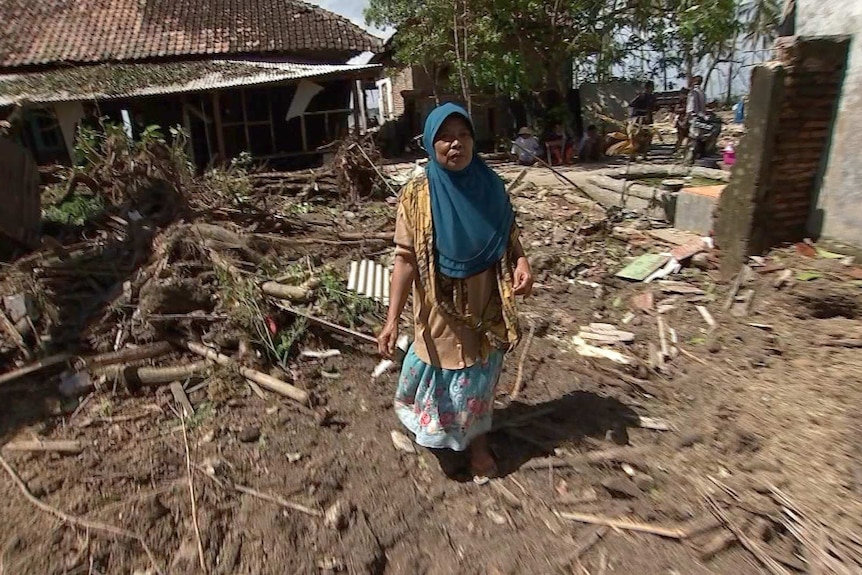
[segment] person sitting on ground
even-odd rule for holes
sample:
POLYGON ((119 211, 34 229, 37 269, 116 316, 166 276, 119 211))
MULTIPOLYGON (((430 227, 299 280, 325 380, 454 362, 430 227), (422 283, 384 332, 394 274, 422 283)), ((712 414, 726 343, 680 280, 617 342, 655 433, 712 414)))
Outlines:
POLYGON ((549 153, 552 165, 570 164, 574 153, 574 142, 568 137, 563 123, 557 123, 553 128, 545 137, 545 145, 549 153))
POLYGON ((600 139, 596 125, 589 125, 580 142, 578 150, 578 156, 581 162, 597 162, 601 160, 603 153, 600 139))
POLYGON ((657 100, 654 91, 654 83, 648 80, 644 85, 643 90, 630 102, 630 119, 636 119, 640 118, 643 123, 648 124, 653 124, 653 117, 657 104, 657 100))
POLYGON ((531 166, 536 162, 542 151, 542 147, 538 140, 534 135, 531 129, 527 127, 523 127, 518 131, 518 136, 514 142, 510 152, 513 160, 524 166, 531 166))
POLYGON ((520 241, 514 211, 502 180, 477 154, 474 147, 474 127, 466 110, 450 102, 435 109, 426 120, 423 143, 430 156, 424 174, 412 179, 400 193, 396 217, 395 260, 391 283, 391 298, 386 323, 378 338, 379 353, 390 358, 395 351, 400 317, 412 286, 415 341, 407 351, 396 390, 394 403, 396 416, 415 436, 416 443, 428 448, 469 452, 469 467, 474 480, 481 483, 497 474, 496 464, 486 437, 491 428, 495 395, 504 355, 518 343, 520 335, 515 295, 529 295, 533 281, 531 268, 520 241))

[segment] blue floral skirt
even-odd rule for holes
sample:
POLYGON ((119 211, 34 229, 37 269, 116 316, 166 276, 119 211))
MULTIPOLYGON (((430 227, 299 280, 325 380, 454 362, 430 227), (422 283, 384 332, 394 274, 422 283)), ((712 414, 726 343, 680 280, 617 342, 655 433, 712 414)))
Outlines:
POLYGON ((413 433, 418 444, 430 448, 446 448, 458 451, 464 451, 474 438, 491 430, 493 405, 496 386, 501 372, 503 353, 494 349, 486 362, 479 362, 468 368, 457 370, 442 369, 428 365, 417 356, 411 346, 405 357, 396 393, 394 404, 396 414, 402 423, 413 433))

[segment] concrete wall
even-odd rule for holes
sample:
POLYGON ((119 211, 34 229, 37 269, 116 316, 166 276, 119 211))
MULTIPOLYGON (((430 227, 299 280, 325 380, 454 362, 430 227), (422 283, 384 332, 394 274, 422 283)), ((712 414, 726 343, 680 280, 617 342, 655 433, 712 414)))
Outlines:
POLYGON ((820 235, 856 246, 862 246, 862 152, 862 53, 862 0, 797 0, 796 34, 801 36, 852 35, 846 74, 833 129, 829 154, 819 191, 816 197, 816 208, 809 222, 809 233, 816 236, 820 235))

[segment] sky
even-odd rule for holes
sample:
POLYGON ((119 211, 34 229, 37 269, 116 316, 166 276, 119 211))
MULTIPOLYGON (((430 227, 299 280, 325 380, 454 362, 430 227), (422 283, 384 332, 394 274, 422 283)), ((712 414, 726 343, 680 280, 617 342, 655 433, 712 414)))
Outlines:
POLYGON ((364 9, 368 7, 369 0, 305 0, 308 2, 322 7, 326 9, 344 16, 348 18, 358 25, 381 37, 388 37, 387 33, 378 29, 366 26, 363 13, 364 9))

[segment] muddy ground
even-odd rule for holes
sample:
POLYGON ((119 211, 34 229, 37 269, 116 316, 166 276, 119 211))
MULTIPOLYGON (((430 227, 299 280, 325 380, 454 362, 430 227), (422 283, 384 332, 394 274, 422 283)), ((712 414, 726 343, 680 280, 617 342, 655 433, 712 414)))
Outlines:
MULTIPOLYGON (((861 338, 862 290, 835 260, 803 256, 791 247, 771 254, 766 266, 819 271, 817 278, 774 288, 779 271, 753 274, 753 307, 746 317, 735 317, 723 308, 731 284, 720 281, 717 270, 687 270, 678 277, 705 293, 677 296, 661 316, 677 334, 679 354, 661 371, 647 369, 650 344, 658 345, 657 312, 638 312, 627 327, 637 338, 616 348, 640 360, 632 367, 580 356, 570 342, 581 326, 598 321, 619 325, 630 310, 630 297, 652 290, 659 301, 671 297, 658 286, 630 283, 612 277, 629 255, 662 250, 662 243, 642 233, 649 222, 604 220, 572 200, 569 189, 528 187, 515 198, 539 285, 521 307, 526 323, 542 326, 525 355, 522 394, 510 401, 523 346, 508 358, 500 386, 492 443, 503 477, 479 487, 457 473, 458 461, 420 449, 411 454, 394 448, 390 433, 401 428, 391 409, 396 373, 373 381, 374 348, 313 328, 302 349, 340 349, 342 356, 322 361, 295 361, 295 385, 313 391, 320 407, 314 412, 269 392, 263 400, 228 374, 189 396, 197 411, 188 422, 189 462, 178 412, 166 388, 129 393, 121 388, 99 391, 73 414, 63 413, 51 373, 5 385, 0 391, 2 439, 79 439, 87 446, 79 456, 3 453, 36 497, 66 513, 136 532, 153 552, 155 566, 137 540, 70 526, 35 508, 4 473, 0 482, 3 505, 0 526, 0 572, 11 575, 156 573, 202 573, 193 520, 187 463, 191 468, 205 572, 221 574, 535 574, 539 573, 750 574, 767 573, 753 555, 734 543, 705 560, 702 549, 727 531, 713 523, 706 496, 714 498, 734 526, 753 534, 758 517, 769 527, 751 537, 788 572, 811 572, 810 555, 782 525, 782 513, 769 489, 775 485, 813 519, 841 533, 862 533, 860 411, 862 404, 862 354, 829 338, 861 338), (702 533, 682 540, 622 529, 603 529, 563 518, 556 513, 574 512, 702 533), (303 506, 300 510, 236 490, 237 484, 303 506), (711 334, 695 305, 706 305, 719 325, 711 334), (670 424, 666 432, 640 426, 640 416, 670 424), (613 226, 632 228, 629 241, 614 239, 613 226), (337 518, 319 516, 335 507, 337 518)), ((391 205, 368 202, 358 213, 391 225, 391 205)), ((340 262, 381 250, 379 246, 326 254, 340 262)))

